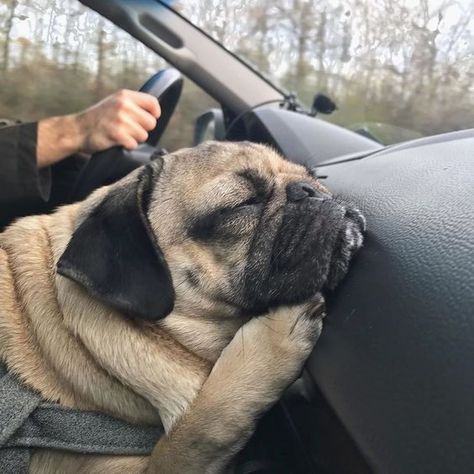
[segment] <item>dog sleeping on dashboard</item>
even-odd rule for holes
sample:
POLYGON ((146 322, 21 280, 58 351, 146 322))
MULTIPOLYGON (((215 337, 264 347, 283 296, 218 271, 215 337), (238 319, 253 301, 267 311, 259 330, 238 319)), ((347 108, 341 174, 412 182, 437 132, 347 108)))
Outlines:
POLYGON ((132 423, 161 423, 165 431, 150 456, 119 456, 75 453, 44 448, 34 451, 29 468, 31 473, 223 473, 253 433, 258 418, 278 400, 287 386, 295 381, 320 334, 324 312, 323 289, 334 288, 345 274, 353 254, 361 247, 365 221, 357 210, 334 198, 307 168, 287 161, 266 146, 249 143, 207 143, 191 149, 184 149, 157 159, 114 184, 97 190, 83 202, 61 207, 54 214, 22 218, 0 234, 0 360, 27 386, 63 406, 103 412, 132 423))

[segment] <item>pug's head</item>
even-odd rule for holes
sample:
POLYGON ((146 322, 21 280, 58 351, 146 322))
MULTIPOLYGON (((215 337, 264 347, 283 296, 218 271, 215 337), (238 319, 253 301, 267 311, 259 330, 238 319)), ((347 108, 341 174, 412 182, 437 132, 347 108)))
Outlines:
POLYGON ((260 314, 275 306, 301 303, 326 288, 333 288, 346 273, 350 259, 361 244, 365 221, 357 210, 335 199, 307 168, 287 161, 268 147, 251 143, 224 143, 210 142, 191 149, 185 149, 158 159, 112 186, 98 204, 86 212, 58 263, 58 273, 79 282, 93 296, 136 319, 157 320, 174 311, 189 312, 210 317, 260 314))

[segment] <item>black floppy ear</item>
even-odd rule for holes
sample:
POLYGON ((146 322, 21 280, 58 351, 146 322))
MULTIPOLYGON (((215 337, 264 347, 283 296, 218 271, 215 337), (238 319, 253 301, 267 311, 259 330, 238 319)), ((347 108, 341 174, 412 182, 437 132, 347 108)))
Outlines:
POLYGON ((175 296, 170 271, 149 224, 146 214, 153 185, 161 170, 161 163, 157 161, 143 168, 135 182, 111 190, 103 200, 79 226, 73 235, 65 251, 58 261, 57 272, 82 285, 92 296, 130 316, 138 319, 155 320, 163 318, 173 310, 175 296))

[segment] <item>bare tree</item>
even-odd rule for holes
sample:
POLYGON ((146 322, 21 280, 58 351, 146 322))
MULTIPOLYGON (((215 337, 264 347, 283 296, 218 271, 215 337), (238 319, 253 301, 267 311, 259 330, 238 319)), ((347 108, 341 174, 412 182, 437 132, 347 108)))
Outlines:
POLYGON ((18 4, 18 0, 10 0, 8 6, 8 11, 6 23, 5 28, 3 50, 2 72, 4 73, 8 70, 9 66, 10 58, 10 54, 11 34, 16 11, 18 4))

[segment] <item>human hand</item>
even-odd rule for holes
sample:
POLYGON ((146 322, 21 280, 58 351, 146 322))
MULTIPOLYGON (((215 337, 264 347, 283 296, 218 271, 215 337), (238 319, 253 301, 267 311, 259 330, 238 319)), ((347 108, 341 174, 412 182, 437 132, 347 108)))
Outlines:
POLYGON ((114 146, 121 145, 128 149, 136 148, 138 144, 145 141, 148 137, 148 132, 154 129, 161 112, 158 100, 154 96, 144 93, 124 89, 113 94, 84 111, 74 115, 73 118, 77 125, 79 152, 94 153, 114 146))
POLYGON ((161 113, 160 105, 155 97, 145 93, 128 90, 120 90, 84 111, 75 114, 48 118, 38 121, 37 158, 37 163, 40 168, 51 165, 77 152, 94 153, 118 145, 131 149, 147 139, 149 131, 153 130, 161 113))

